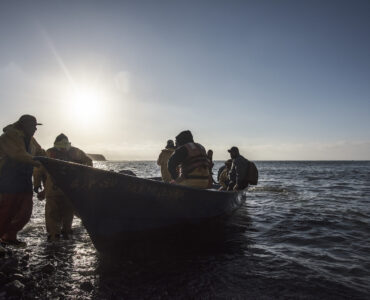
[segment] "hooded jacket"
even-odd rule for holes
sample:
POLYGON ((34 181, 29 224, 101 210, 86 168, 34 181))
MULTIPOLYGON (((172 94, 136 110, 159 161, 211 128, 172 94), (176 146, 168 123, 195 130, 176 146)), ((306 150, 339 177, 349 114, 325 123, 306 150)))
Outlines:
POLYGON ((32 192, 32 175, 34 166, 38 166, 38 163, 33 158, 34 155, 44 155, 45 152, 33 137, 27 143, 25 135, 22 130, 16 128, 16 123, 4 127, 3 133, 0 137, 0 193, 15 193, 32 192))
POLYGON ((175 149, 173 148, 166 148, 162 150, 157 160, 157 166, 158 164, 161 168, 161 175, 164 182, 170 182, 171 180, 171 176, 168 170, 168 162, 172 154, 174 153, 175 149))
MULTIPOLYGON (((59 150, 54 146, 46 151, 46 156, 51 158, 64 160, 82 164, 89 166, 93 166, 92 161, 83 151, 76 147, 72 147, 67 150, 63 151, 59 150)), ((43 166, 36 169, 34 173, 34 184, 36 187, 40 186, 42 181, 44 184, 46 198, 53 197, 57 197, 64 196, 64 193, 54 184, 53 180, 44 167, 43 166)))

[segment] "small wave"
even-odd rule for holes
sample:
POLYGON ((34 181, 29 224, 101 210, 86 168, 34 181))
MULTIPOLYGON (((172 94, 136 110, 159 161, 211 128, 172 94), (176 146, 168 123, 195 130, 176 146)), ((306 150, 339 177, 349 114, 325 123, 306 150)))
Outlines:
POLYGON ((285 187, 269 186, 255 186, 257 187, 249 188, 248 191, 255 192, 264 192, 279 193, 284 194, 288 193, 295 192, 295 190, 290 188, 285 187))
MULTIPOLYGON (((62 241, 54 248, 47 243, 44 219, 44 204, 36 200, 32 220, 20 234, 20 238, 25 239, 29 246, 27 250, 32 254, 30 261, 30 272, 45 288, 39 298, 50 298, 55 296, 54 290, 64 289, 65 298, 88 298, 87 294, 79 288, 81 281, 90 281, 94 283, 95 298, 109 298, 120 293, 128 298, 149 298, 157 292, 158 298, 176 298, 181 290, 184 299, 201 295, 205 298, 264 298, 342 298, 359 298, 358 290, 364 290, 369 294, 370 290, 365 284, 370 278, 369 250, 370 240, 369 181, 370 163, 358 169, 359 164, 355 163, 356 172, 348 172, 351 163, 301 162, 262 162, 258 165, 261 176, 259 185, 249 187, 247 202, 233 217, 231 225, 226 231, 225 244, 210 247, 213 252, 197 253, 180 260, 165 260, 168 270, 161 263, 151 260, 149 264, 113 261, 119 267, 114 277, 111 272, 107 276, 99 272, 100 259, 80 221, 76 220, 74 224, 74 238, 68 242, 62 241), (35 270, 46 261, 57 264, 56 276, 42 277, 35 270), (266 291, 266 286, 272 287, 272 291, 266 291), (100 280, 95 281, 97 272, 100 280)), ((141 177, 159 176, 159 169, 154 162, 101 162, 99 168, 116 170, 131 169, 141 177)))
POLYGON ((29 223, 29 224, 25 226, 21 232, 23 233, 21 234, 29 234, 30 232, 43 230, 45 228, 45 224, 41 224, 29 223))

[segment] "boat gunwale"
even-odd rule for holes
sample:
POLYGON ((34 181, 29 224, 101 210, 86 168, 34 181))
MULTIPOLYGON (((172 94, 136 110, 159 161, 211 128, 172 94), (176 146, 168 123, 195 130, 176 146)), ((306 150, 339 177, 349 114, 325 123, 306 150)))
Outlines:
POLYGON ((60 163, 64 165, 77 166, 81 168, 90 169, 95 173, 110 174, 119 177, 124 178, 124 177, 132 179, 139 182, 143 181, 150 184, 158 185, 162 185, 170 188, 171 189, 176 189, 194 191, 201 193, 214 193, 235 194, 233 193, 241 194, 247 190, 236 191, 238 192, 232 191, 221 191, 213 189, 201 189, 193 187, 185 186, 177 184, 166 183, 164 182, 158 181, 148 178, 139 177, 135 176, 102 169, 73 162, 41 156, 35 156, 34 159, 41 162, 44 166, 44 162, 50 161, 60 163))

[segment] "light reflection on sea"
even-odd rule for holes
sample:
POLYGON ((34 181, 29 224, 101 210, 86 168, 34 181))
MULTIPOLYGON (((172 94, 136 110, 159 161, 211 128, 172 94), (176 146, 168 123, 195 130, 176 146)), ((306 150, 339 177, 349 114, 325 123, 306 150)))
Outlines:
MULTIPOLYGON (((108 260, 100 258, 79 220, 74 220, 74 240, 56 242, 52 245, 46 242, 44 223, 44 203, 34 199, 35 205, 32 219, 20 235, 29 245, 30 262, 27 272, 36 279, 37 298, 44 299, 49 298, 110 299, 114 298, 141 299, 175 298, 180 299, 209 298, 230 299, 281 298, 336 299, 353 298, 364 299, 370 297, 370 162, 257 162, 260 174, 259 186, 250 188, 246 205, 235 215, 226 229, 225 237, 216 244, 203 245, 200 241, 190 246, 191 250, 166 258, 151 257, 147 260, 134 261, 117 258, 108 260), (45 262, 55 266, 55 272, 46 275, 38 270, 45 262), (92 288, 83 288, 83 284, 92 288)), ((95 167, 117 171, 128 168, 143 178, 159 176, 159 169, 154 162, 95 162, 95 167)), ((216 162, 214 173, 222 165, 216 162)))

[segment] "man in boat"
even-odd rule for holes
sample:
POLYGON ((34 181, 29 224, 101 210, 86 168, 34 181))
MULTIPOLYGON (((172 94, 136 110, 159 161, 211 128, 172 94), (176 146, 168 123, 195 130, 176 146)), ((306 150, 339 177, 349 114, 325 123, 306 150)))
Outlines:
POLYGON ((218 189, 221 190, 227 190, 230 181, 229 179, 229 175, 232 165, 232 159, 230 159, 225 162, 224 167, 221 172, 218 178, 219 184, 222 186, 218 189))
MULTIPOLYGON (((67 239, 72 232, 72 223, 74 215, 74 210, 72 205, 68 199, 53 181, 50 175, 46 171, 44 167, 41 167, 35 174, 34 190, 38 193, 41 188, 41 181, 44 185, 44 190, 38 194, 44 193, 46 198, 45 215, 46 228, 48 233, 48 239, 52 241, 58 239, 61 233, 67 239)), ((62 133, 56 137, 53 147, 47 150, 46 154, 48 157, 92 166, 92 160, 81 150, 75 147, 72 147, 67 136, 62 133)), ((38 198, 43 200, 43 195, 38 198)))
POLYGON ((205 189, 211 186, 210 180, 209 161, 207 157, 205 148, 200 144, 194 142, 192 134, 189 130, 181 132, 176 138, 176 149, 168 161, 168 169, 172 179, 172 183, 193 187, 205 189), (179 165, 179 175, 177 178, 177 168, 179 165))
POLYGON ((161 168, 161 174, 163 182, 170 182, 171 180, 171 176, 168 170, 168 161, 171 156, 175 150, 175 148, 173 140, 168 140, 165 149, 162 150, 157 160, 157 166, 158 164, 161 168))
POLYGON ((44 155, 45 152, 36 141, 33 136, 37 129, 36 125, 43 125, 38 123, 35 117, 30 115, 22 115, 17 122, 7 126, 3 129, 3 133, 0 137, 0 235, 1 243, 21 247, 26 246, 26 243, 17 239, 17 233, 29 222, 32 212, 33 205, 32 178, 34 167, 39 167, 42 165, 32 157, 35 155, 44 155))
POLYGON ((247 179, 248 171, 248 165, 249 161, 241 155, 240 156, 239 150, 237 147, 233 146, 228 151, 232 160, 232 164, 231 169, 229 173, 229 183, 228 190, 242 190, 248 187, 248 177, 247 179))

